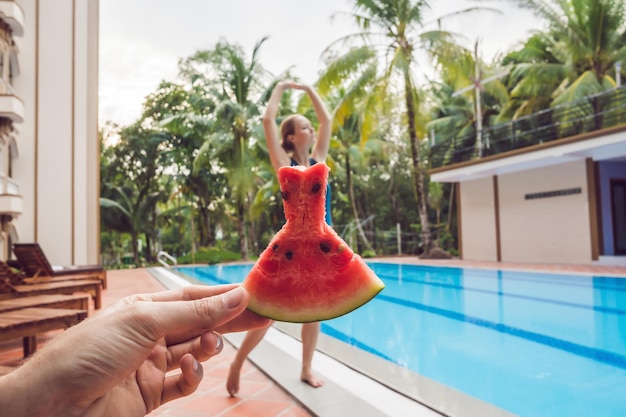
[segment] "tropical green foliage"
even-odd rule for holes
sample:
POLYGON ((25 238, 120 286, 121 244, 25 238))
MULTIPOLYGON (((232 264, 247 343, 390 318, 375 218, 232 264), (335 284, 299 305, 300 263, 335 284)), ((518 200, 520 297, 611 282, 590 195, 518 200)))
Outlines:
POLYGON ((201 248, 195 253, 190 253, 177 258, 178 264, 194 264, 199 263, 214 264, 218 263, 239 261, 241 258, 240 254, 230 251, 220 249, 216 247, 211 247, 207 248, 201 248))
MULTIPOLYGON (((490 153, 499 151, 494 140, 508 140, 510 130, 483 138, 478 131, 525 120, 528 115, 541 111, 540 123, 558 121, 566 136, 578 121, 572 119, 574 113, 593 115, 589 122, 601 127, 605 121, 592 117, 608 106, 619 108, 626 95, 615 94, 598 101, 588 96, 616 88, 616 64, 626 61, 626 5, 624 0, 516 0, 519 6, 531 9, 546 23, 545 30, 532 33, 519 48, 489 61, 482 58, 478 42, 473 51, 458 44, 454 36, 437 25, 448 16, 429 19, 429 2, 416 0, 354 0, 351 16, 359 31, 329 45, 316 87, 334 116, 329 159, 334 228, 358 252, 367 256, 402 253, 420 254, 434 244, 457 254, 454 185, 429 183, 427 170, 436 164, 455 162, 459 148, 468 149, 474 157, 479 156, 478 140, 492 140, 490 153), (426 70, 439 75, 425 83, 419 81, 426 70), (575 112, 556 110, 569 105, 575 112)), ((259 63, 259 52, 268 39, 256 42, 249 56, 241 46, 221 40, 211 49, 199 51, 180 61, 178 78, 163 82, 146 99, 141 118, 128 127, 104 125, 101 134, 101 213, 103 254, 111 265, 129 262, 135 265, 154 262, 159 249, 179 257, 181 262, 209 262, 253 258, 262 251, 283 222, 282 203, 278 185, 265 148, 260 120, 267 99, 278 79, 294 77, 287 72, 278 76, 266 72, 259 63)), ((315 119, 306 96, 291 92, 283 95, 278 119, 298 111, 315 119)), ((457 16, 486 10, 478 7, 452 13, 457 16)), ((619 116, 610 123, 626 123, 626 116, 619 116)), ((620 76, 626 79, 625 63, 620 76)))
POLYGON ((157 203, 167 198, 168 194, 161 179, 164 170, 169 164, 169 155, 164 151, 164 144, 167 139, 162 133, 146 129, 136 124, 120 130, 120 137, 124 139, 110 152, 105 154, 109 159, 108 169, 103 178, 100 203, 102 211, 102 223, 103 230, 112 230, 129 233, 134 262, 139 264, 138 241, 139 234, 144 233, 148 254, 156 238, 158 216, 157 203))
POLYGON ((530 96, 541 80, 553 87, 551 93, 552 105, 567 103, 615 87, 614 71, 616 62, 626 62, 626 2, 622 0, 517 0, 520 6, 531 9, 537 16, 545 20, 548 26, 548 32, 534 36, 521 50, 514 53, 516 58, 527 64, 520 75, 516 93, 522 95, 530 96))
MULTIPOLYGON (((434 22, 443 20, 447 16, 442 16, 435 20, 427 20, 430 7, 428 2, 419 0, 355 0, 353 18, 361 31, 342 40, 347 41, 361 39, 377 53, 381 62, 387 63, 379 79, 379 84, 373 93, 387 95, 396 88, 401 89, 404 108, 403 122, 406 126, 407 139, 410 146, 413 189, 417 203, 424 250, 428 251, 432 246, 432 240, 427 201, 424 157, 420 152, 421 144, 428 136, 421 107, 425 105, 426 101, 415 80, 415 73, 418 62, 417 58, 419 53, 432 52, 445 47, 453 40, 453 35, 434 26, 434 22)), ((473 8, 458 13, 473 11, 473 8)))

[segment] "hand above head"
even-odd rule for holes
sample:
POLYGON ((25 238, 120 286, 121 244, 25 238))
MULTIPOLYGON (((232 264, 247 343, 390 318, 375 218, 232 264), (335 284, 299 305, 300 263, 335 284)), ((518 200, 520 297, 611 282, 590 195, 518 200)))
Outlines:
POLYGON ((283 89, 284 90, 290 89, 305 90, 311 87, 309 87, 309 86, 295 81, 290 79, 280 80, 276 85, 276 86, 283 89))
POLYGON ((246 310, 250 295, 239 285, 220 286, 194 286, 150 294, 130 296, 120 300, 81 323, 55 336, 24 365, 0 379, 0 402, 4 411, 13 416, 144 416, 168 401, 194 393, 203 377, 201 363, 222 351, 223 343, 220 333, 240 331, 266 326, 270 321, 246 310), (171 375, 168 371, 181 370, 171 375))
POLYGON ((310 86, 309 86, 305 84, 295 82, 291 82, 290 85, 291 89, 304 90, 310 89, 310 86))

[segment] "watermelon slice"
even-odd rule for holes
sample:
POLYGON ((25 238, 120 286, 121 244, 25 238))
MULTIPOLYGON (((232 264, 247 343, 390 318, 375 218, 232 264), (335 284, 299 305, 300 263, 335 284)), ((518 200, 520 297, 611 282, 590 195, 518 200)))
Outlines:
POLYGON ((258 314, 278 321, 299 322, 309 322, 326 320, 343 315, 365 304, 384 288, 384 284, 366 264, 359 255, 355 254, 341 238, 325 221, 325 195, 329 169, 325 163, 319 163, 307 168, 296 166, 279 168, 278 175, 283 200, 286 223, 270 242, 242 284, 250 294, 248 309, 258 314))

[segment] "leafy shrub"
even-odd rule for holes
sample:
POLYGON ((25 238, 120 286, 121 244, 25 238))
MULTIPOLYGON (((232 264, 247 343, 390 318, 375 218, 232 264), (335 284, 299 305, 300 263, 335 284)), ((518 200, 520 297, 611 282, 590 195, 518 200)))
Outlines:
POLYGON ((177 262, 180 264, 189 264, 193 263, 202 264, 202 263, 213 264, 224 262, 230 262, 240 260, 241 258, 240 254, 226 250, 213 247, 202 247, 195 254, 195 259, 191 259, 193 254, 189 253, 177 258, 177 262))

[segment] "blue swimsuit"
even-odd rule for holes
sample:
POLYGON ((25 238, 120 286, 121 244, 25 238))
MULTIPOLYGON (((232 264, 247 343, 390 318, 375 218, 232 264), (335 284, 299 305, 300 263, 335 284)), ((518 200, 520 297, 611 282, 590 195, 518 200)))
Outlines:
MULTIPOLYGON (((330 226, 332 226, 331 214, 330 207, 330 197, 331 193, 330 184, 328 181, 326 189, 326 198, 325 203, 326 207, 325 214, 325 219, 326 223, 330 226)), ((299 164, 292 157, 291 160, 291 166, 298 166, 299 164)), ((318 162, 311 158, 309 159, 310 165, 314 165, 318 162)))

